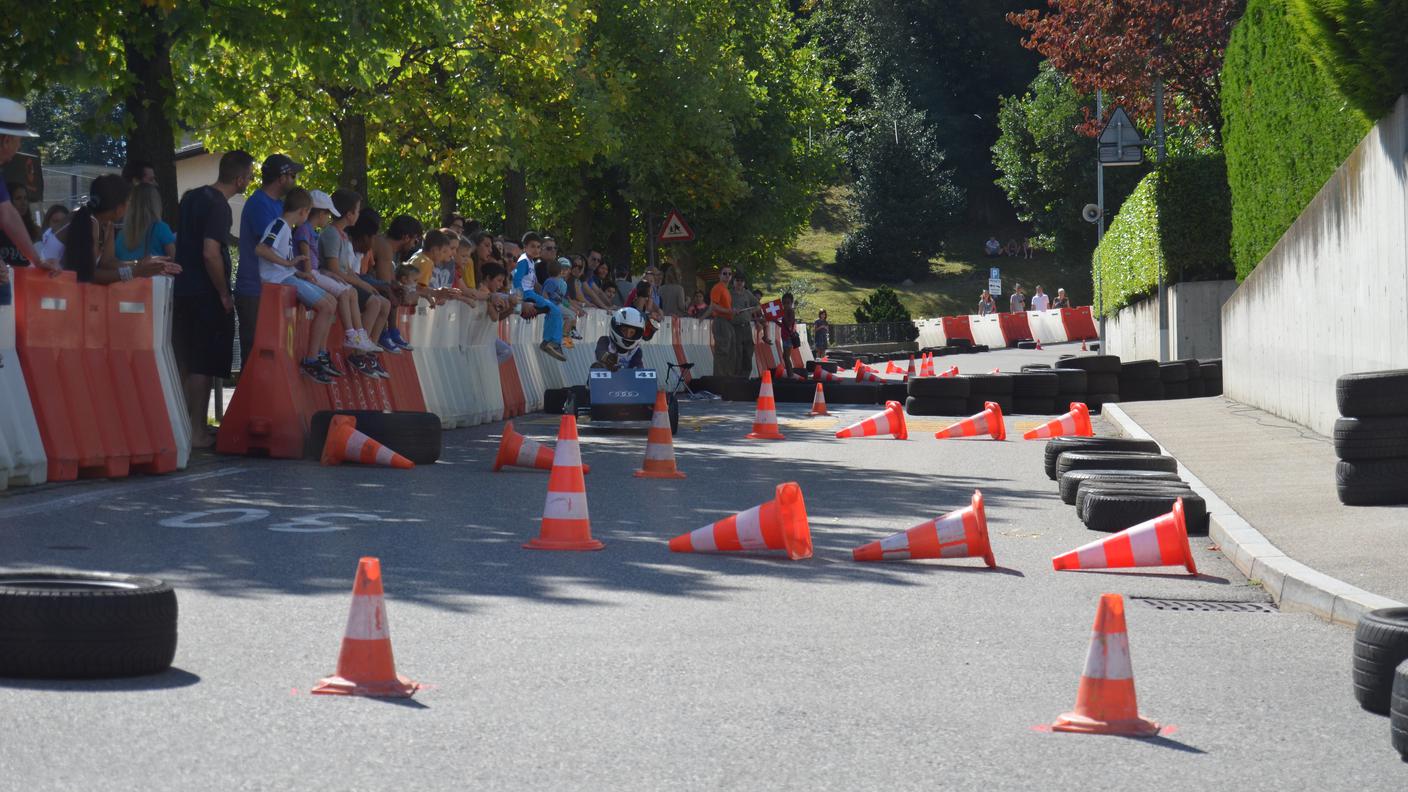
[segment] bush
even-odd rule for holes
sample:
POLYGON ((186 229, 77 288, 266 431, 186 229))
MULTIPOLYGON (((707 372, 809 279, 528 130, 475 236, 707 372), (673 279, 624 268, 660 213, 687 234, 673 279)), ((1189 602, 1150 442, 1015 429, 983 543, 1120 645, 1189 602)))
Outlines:
POLYGON ((1161 270, 1167 283, 1228 278, 1233 274, 1229 252, 1231 230, 1229 198, 1224 159, 1218 153, 1169 159, 1161 169, 1145 177, 1124 204, 1094 256, 1092 269, 1095 279, 1096 309, 1107 315, 1155 291, 1161 270))
MULTIPOLYGON (((898 296, 888 285, 881 285, 862 301, 853 314, 858 324, 884 323, 912 323, 911 315, 900 301, 898 296)), ((907 334, 907 341, 918 337, 918 329, 909 324, 913 334, 907 334)))
POLYGON ((1387 115, 1400 95, 1408 92, 1408 0, 1290 0, 1290 18, 1310 56, 1348 100, 1371 120, 1387 115))
POLYGON ((1286 0, 1249 0, 1247 12, 1234 30, 1226 54, 1223 77, 1223 139, 1232 204, 1231 252, 1238 279, 1244 279, 1261 261, 1371 127, 1371 120, 1348 103, 1326 73, 1306 58, 1287 13, 1286 0))

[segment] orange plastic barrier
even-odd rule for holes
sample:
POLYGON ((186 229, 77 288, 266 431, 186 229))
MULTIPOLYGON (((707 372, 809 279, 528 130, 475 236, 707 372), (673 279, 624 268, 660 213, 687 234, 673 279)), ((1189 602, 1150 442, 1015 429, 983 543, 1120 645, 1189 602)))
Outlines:
POLYGON ((968 316, 941 317, 942 331, 947 344, 954 339, 967 339, 971 344, 974 340, 968 316))
MULTIPOLYGON (((389 387, 391 401, 397 405, 396 409, 406 411, 425 412, 427 409, 412 355, 406 351, 401 354, 382 354, 381 359, 383 366, 392 378, 382 382, 389 387)), ((399 329, 403 338, 414 347, 416 342, 411 333, 411 322, 414 312, 409 306, 394 309, 391 318, 399 329)))
MULTIPOLYGON (((120 409, 118 399, 113 398, 119 391, 114 381, 108 359, 107 341, 108 327, 108 293, 106 287, 93 284, 79 284, 83 302, 83 340, 82 357, 84 373, 93 401, 89 406, 97 421, 98 436, 106 462, 103 475, 110 477, 121 477, 129 474, 132 452, 124 432, 124 422, 129 418, 140 423, 137 427, 140 444, 145 422, 140 412, 131 415, 120 409)), ((148 457, 151 451, 147 447, 144 451, 148 457)))
MULTIPOLYGON (((154 294, 155 281, 151 279, 135 279, 102 287, 87 287, 85 299, 91 298, 95 292, 106 292, 106 333, 97 340, 106 339, 106 363, 113 388, 111 395, 121 422, 130 456, 131 467, 142 472, 161 474, 180 468, 178 449, 162 386, 155 343, 156 317, 154 294)), ((95 341, 85 320, 90 350, 95 341)), ((94 320, 91 309, 86 315, 86 320, 94 320)))
POLYGON ((370 378, 353 371, 340 343, 344 331, 339 322, 333 322, 328 347, 334 365, 346 374, 327 386, 303 376, 297 365, 311 325, 310 314, 298 303, 294 287, 266 284, 262 290, 256 338, 218 434, 216 447, 221 453, 266 455, 278 458, 302 458, 313 412, 324 410, 424 411, 425 405, 411 354, 384 354, 380 357, 392 380, 370 378))
MULTIPOLYGON (((514 357, 510 356, 499 363, 499 376, 504 405, 503 418, 507 419, 525 414, 527 401, 514 357)), ((500 339, 506 343, 512 342, 510 319, 500 320, 498 331, 500 339)))
MULTIPOLYGON (((673 350, 678 364, 683 365, 689 362, 683 343, 682 332, 683 321, 677 317, 671 324, 671 330, 673 350)), ((683 369, 683 377, 686 382, 692 382, 694 378, 692 372, 688 369, 683 369)))
POLYGON ((1084 340, 1094 340, 1098 337, 1090 306, 1074 308, 1067 308, 1061 309, 1061 319, 1069 341, 1084 340))
POLYGON ((998 314, 999 326, 1007 346, 1013 346, 1020 340, 1034 339, 1029 323, 1027 314, 1023 312, 998 314))

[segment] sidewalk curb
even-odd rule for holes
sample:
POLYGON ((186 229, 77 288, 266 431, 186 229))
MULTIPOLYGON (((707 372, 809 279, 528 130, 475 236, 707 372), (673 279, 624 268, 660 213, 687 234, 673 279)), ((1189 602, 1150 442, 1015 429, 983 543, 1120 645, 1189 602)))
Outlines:
MULTIPOLYGON (((1266 537, 1246 521, 1179 461, 1178 473, 1206 502, 1210 523, 1210 536, 1220 547, 1224 555, 1250 580, 1258 580, 1282 610, 1309 612, 1330 622, 1354 626, 1365 612, 1379 608, 1404 607, 1403 603, 1377 595, 1315 570, 1287 556, 1266 537)), ((1130 437, 1157 441, 1116 404, 1106 404, 1102 413, 1130 437)))

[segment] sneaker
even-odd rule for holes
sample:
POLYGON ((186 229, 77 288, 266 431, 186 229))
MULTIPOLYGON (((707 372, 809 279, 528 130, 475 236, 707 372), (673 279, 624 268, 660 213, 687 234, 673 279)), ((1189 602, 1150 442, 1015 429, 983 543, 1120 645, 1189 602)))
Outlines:
POLYGON ((300 362, 300 368, 303 374, 317 382, 326 385, 331 383, 331 377, 323 371, 320 361, 315 358, 300 362))
POLYGON ((357 348, 366 353, 376 353, 382 351, 380 347, 372 342, 366 330, 362 329, 356 331, 357 335, 357 348))
POLYGON ((543 341, 540 345, 540 349, 547 354, 563 362, 566 362, 566 357, 562 350, 561 346, 551 341, 543 341))
POLYGON ((413 351, 414 347, 405 341, 398 328, 393 327, 388 331, 393 342, 402 349, 406 351, 413 351))
POLYGON ((360 352, 365 351, 361 348, 359 336, 357 331, 351 330, 345 331, 343 345, 346 348, 355 350, 360 352))
POLYGON ((585 338, 574 328, 569 335, 570 338, 574 340, 582 340, 585 338))
POLYGON ((371 378, 378 378, 371 367, 371 361, 369 357, 365 355, 358 354, 356 355, 349 355, 346 359, 354 371, 364 376, 371 378))
POLYGON ((319 364, 323 372, 332 377, 340 377, 344 376, 344 372, 336 368, 332 363, 329 353, 324 350, 318 357, 319 364))
POLYGON ((394 341, 390 336, 388 332, 383 332, 378 341, 380 348, 385 351, 394 354, 401 354, 402 350, 394 341))
POLYGON ((388 380, 392 377, 377 357, 368 356, 368 358, 373 375, 378 378, 388 380))

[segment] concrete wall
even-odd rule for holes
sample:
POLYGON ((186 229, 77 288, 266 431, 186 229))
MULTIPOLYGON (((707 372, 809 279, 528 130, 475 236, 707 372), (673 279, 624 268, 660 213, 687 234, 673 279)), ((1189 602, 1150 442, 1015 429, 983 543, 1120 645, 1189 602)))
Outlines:
MULTIPOLYGON (((1168 288, 1171 307, 1169 319, 1170 359, 1193 358, 1207 359, 1222 357, 1221 308, 1238 287, 1234 280, 1193 282, 1174 284, 1168 288)), ((1158 301, 1155 296, 1126 307, 1106 320, 1105 349, 1125 359, 1159 359, 1158 301)))
POLYGON ((1224 392, 1233 399, 1253 405, 1328 435, 1336 418, 1335 379, 1346 372, 1408 368, 1408 98, 1404 96, 1370 132, 1223 308, 1224 392))

